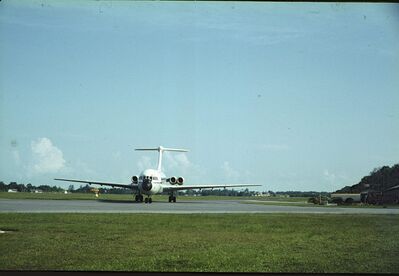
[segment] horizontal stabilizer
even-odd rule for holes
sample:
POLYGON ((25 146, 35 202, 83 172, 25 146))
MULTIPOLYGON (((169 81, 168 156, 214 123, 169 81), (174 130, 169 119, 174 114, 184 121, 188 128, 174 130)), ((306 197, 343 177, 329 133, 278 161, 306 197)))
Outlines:
POLYGON ((169 148, 165 148, 165 147, 160 146, 156 148, 137 148, 134 150, 139 151, 160 151, 158 152, 165 151, 171 151, 184 152, 188 152, 188 150, 184 149, 169 148))

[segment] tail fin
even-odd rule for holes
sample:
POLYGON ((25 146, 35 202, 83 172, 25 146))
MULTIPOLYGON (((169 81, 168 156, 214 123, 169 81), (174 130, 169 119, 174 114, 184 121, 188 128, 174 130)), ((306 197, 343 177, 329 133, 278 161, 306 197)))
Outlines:
POLYGON ((188 150, 182 149, 169 148, 165 148, 161 146, 157 147, 159 148, 139 148, 134 150, 139 151, 158 151, 159 153, 158 163, 157 168, 158 171, 161 171, 162 165, 162 155, 163 151, 169 151, 184 152, 188 152, 188 150))

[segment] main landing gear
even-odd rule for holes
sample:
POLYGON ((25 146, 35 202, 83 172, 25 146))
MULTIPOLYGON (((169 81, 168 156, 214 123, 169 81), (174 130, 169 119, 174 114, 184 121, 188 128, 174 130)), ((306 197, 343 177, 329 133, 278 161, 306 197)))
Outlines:
POLYGON ((175 204, 176 201, 176 197, 174 195, 170 195, 169 198, 169 202, 174 202, 175 204))
POLYGON ((144 201, 146 203, 152 203, 152 198, 150 197, 146 197, 145 200, 142 194, 140 194, 135 196, 135 201, 138 202, 142 202, 144 201))
POLYGON ((151 197, 147 197, 146 199, 145 197, 145 203, 152 203, 152 198, 151 197))
POLYGON ((135 196, 135 201, 138 202, 143 202, 143 195, 140 194, 135 196))

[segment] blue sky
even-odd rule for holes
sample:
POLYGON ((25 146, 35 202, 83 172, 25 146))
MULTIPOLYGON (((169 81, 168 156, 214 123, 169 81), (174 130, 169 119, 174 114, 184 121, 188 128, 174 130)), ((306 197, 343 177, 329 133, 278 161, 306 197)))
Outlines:
POLYGON ((154 147, 159 145, 189 149, 188 154, 170 153, 165 155, 164 168, 167 175, 183 175, 189 184, 220 183, 255 183, 264 185, 258 190, 304 190, 331 191, 354 184, 376 167, 399 163, 399 6, 394 4, 283 3, 196 2, 20 1, 1 1, 0 7, 0 181, 69 186, 51 179, 55 177, 75 178, 128 183, 131 176, 148 166, 156 166, 156 153, 134 152, 134 147, 154 147))

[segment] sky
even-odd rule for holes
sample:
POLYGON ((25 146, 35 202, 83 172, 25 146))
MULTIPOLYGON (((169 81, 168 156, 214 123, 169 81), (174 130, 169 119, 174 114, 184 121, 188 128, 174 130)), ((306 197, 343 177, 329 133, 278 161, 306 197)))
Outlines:
POLYGON ((360 4, 235 2, 25 1, 0 1, 0 181, 67 187, 70 183, 53 181, 54 177, 129 183, 132 175, 138 175, 143 169, 156 166, 158 153, 133 151, 138 147, 173 147, 190 149, 188 153, 168 153, 164 155, 163 168, 167 176, 184 176, 186 184, 223 184, 250 183, 263 185, 257 191, 333 191, 356 183, 375 168, 399 163, 399 6, 395 4, 364 3, 360 4))

